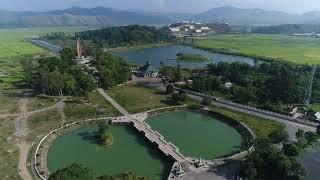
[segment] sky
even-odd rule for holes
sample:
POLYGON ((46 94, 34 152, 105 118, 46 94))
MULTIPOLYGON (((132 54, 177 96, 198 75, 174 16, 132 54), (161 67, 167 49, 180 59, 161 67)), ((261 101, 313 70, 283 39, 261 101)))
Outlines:
POLYGON ((320 0, 0 0, 0 9, 5 10, 28 11, 43 11, 69 8, 73 6, 88 7, 94 7, 101 6, 124 10, 142 10, 146 11, 169 12, 182 12, 195 13, 202 12, 215 7, 226 6, 233 6, 243 8, 256 8, 281 11, 298 14, 309 11, 320 10, 320 0))

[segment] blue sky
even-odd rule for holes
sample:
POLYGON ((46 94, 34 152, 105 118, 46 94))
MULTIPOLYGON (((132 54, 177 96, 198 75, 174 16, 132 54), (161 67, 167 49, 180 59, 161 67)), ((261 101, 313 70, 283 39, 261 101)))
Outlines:
POLYGON ((270 10, 276 10, 283 11, 291 13, 302 13, 307 11, 320 10, 320 0, 0 0, 0 9, 11 10, 33 10, 40 11, 47 10, 62 9, 74 6, 89 7, 103 6, 116 8, 117 9, 142 10, 148 11, 175 12, 199 12, 207 10, 211 8, 222 6, 234 6, 244 8, 260 8, 270 10))

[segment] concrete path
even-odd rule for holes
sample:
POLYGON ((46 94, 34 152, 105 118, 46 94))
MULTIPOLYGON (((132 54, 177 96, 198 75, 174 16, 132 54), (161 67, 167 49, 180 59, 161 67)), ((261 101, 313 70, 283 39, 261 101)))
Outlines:
POLYGON ((131 116, 130 113, 129 113, 116 102, 108 95, 107 95, 103 89, 99 88, 100 89, 97 89, 100 94, 108 101, 121 113, 126 116, 130 116, 129 117, 131 116))

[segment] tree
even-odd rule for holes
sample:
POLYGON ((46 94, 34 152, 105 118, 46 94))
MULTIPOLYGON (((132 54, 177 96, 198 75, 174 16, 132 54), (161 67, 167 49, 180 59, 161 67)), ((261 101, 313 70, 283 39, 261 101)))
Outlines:
POLYGON ((176 81, 180 80, 182 76, 181 73, 181 66, 178 64, 175 71, 174 76, 175 74, 175 79, 176 81))
POLYGON ((306 147, 307 147, 308 143, 307 139, 303 138, 305 137, 301 137, 297 139, 297 144, 300 149, 302 149, 306 147))
POLYGON ((171 99, 172 97, 173 102, 177 103, 181 102, 185 102, 187 99, 187 95, 185 91, 181 91, 178 93, 173 93, 171 99))
POLYGON ((207 97, 204 97, 201 102, 202 105, 207 106, 211 104, 211 99, 207 97))
POLYGON ((305 138, 308 142, 308 144, 311 144, 317 141, 319 137, 318 134, 311 132, 306 132, 305 134, 305 138))
POLYGON ((246 179, 251 180, 256 180, 257 176, 257 170, 253 162, 249 162, 245 163, 245 166, 243 163, 240 170, 240 176, 242 177, 246 177, 246 179))
POLYGON ((275 147, 271 144, 264 140, 261 143, 258 139, 256 150, 248 155, 246 159, 241 163, 240 170, 240 176, 245 179, 260 180, 271 180, 275 179, 280 180, 297 179, 299 180, 304 178, 306 174, 304 169, 298 161, 294 158, 289 157, 285 155, 283 151, 279 151, 279 149, 275 147))
POLYGON ((175 90, 173 85, 171 84, 169 84, 166 88, 166 94, 173 94, 175 90))
POLYGON ((131 78, 131 69, 128 63, 126 63, 122 58, 111 56, 113 55, 107 52, 103 54, 99 57, 97 57, 97 67, 100 73, 101 82, 102 84, 105 88, 109 88, 115 86, 115 85, 123 83, 127 81, 131 78))
POLYGON ((288 133, 284 130, 278 130, 280 131, 275 131, 270 134, 269 137, 272 142, 276 144, 283 143, 283 142, 287 142, 289 137, 288 133))
POLYGON ((299 155, 299 151, 300 152, 298 147, 293 143, 286 143, 284 144, 282 149, 283 149, 285 155, 291 157, 295 157, 299 155))
POLYGON ((297 133, 296 134, 296 138, 304 137, 305 133, 302 129, 298 129, 297 133))
POLYGON ((49 180, 90 180, 94 179, 93 172, 89 169, 84 167, 80 164, 72 164, 72 165, 62 169, 59 169, 55 172, 50 175, 49 180))

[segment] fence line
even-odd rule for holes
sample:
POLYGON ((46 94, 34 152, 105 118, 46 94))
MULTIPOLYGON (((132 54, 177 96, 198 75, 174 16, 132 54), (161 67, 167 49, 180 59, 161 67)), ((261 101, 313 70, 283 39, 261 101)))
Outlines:
POLYGON ((218 97, 212 96, 204 93, 188 90, 176 87, 174 88, 177 90, 182 90, 190 94, 198 96, 205 97, 209 98, 215 101, 224 105, 227 109, 229 105, 230 106, 231 106, 244 109, 247 110, 263 114, 279 118, 289 121, 297 123, 314 127, 317 127, 318 125, 319 124, 308 120, 305 120, 300 118, 296 118, 296 119, 290 116, 274 112, 257 108, 250 106, 232 102, 233 101, 224 100, 218 97))

